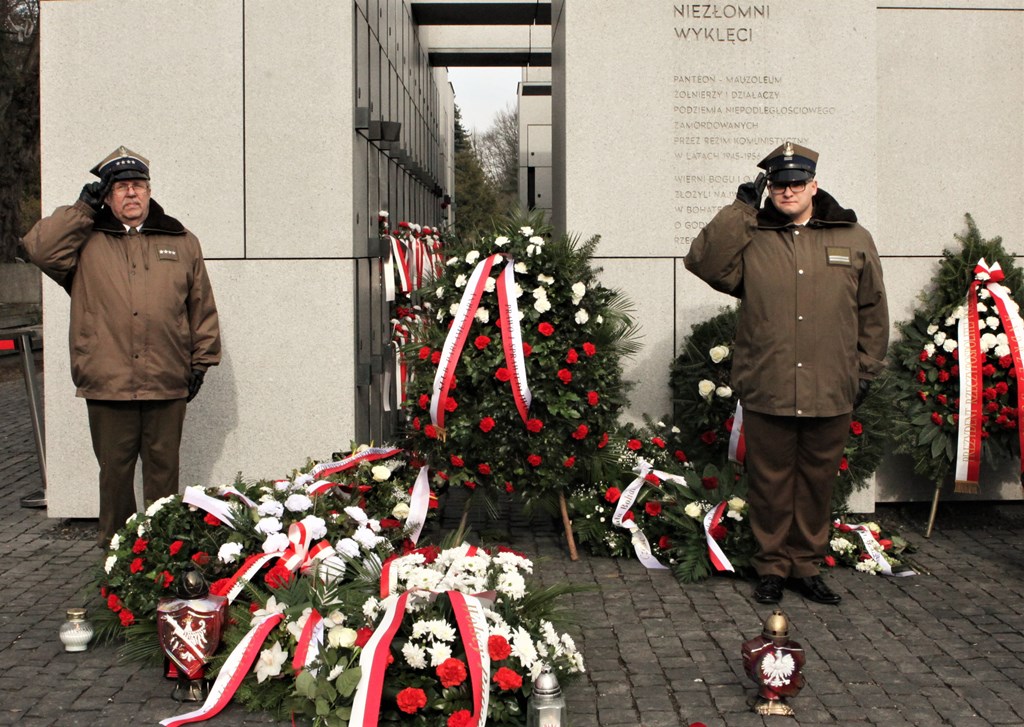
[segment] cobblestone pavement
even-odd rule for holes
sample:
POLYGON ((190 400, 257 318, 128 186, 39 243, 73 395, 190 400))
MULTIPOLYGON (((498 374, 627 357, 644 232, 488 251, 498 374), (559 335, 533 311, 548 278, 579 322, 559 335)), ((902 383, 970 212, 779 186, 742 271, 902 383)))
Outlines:
MULTIPOLYGON (((844 596, 839 608, 812 604, 789 592, 782 603, 793 624, 793 636, 807 650, 806 687, 793 702, 797 718, 761 717, 749 711, 755 692, 741 670, 740 643, 758 634, 769 608, 750 601, 751 583, 736 578, 713 578, 703 584, 682 586, 664 572, 648 573, 638 562, 567 556, 561 534, 554 528, 512 523, 510 543, 534 556, 541 579, 590 585, 595 590, 572 597, 581 622, 574 632, 587 661, 587 677, 566 689, 573 727, 673 727, 699 721, 711 727, 772 724, 922 726, 1024 725, 1024 520, 1014 504, 976 507, 974 518, 957 518, 962 509, 943 508, 932 540, 920 536, 924 510, 913 508, 905 535, 920 547, 914 559, 923 572, 915 577, 896 579, 867 576, 845 569, 828 573, 829 583, 844 596)), ((9 376, 0 383, 0 724, 30 727, 56 725, 150 725, 187 709, 170 698, 171 686, 154 669, 119 663, 114 647, 94 647, 83 653, 65 653, 56 635, 68 606, 100 607, 85 587, 101 556, 94 547, 95 521, 49 521, 44 511, 20 508, 19 499, 39 486, 23 383, 9 376)), ((287 724, 231 706, 208 723, 214 726, 287 724)))

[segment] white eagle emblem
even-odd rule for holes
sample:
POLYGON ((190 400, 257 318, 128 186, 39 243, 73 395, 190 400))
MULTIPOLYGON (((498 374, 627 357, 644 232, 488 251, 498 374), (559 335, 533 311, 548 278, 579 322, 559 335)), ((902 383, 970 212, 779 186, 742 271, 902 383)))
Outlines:
POLYGON ((791 654, 787 653, 780 653, 773 651, 765 655, 760 662, 760 670, 765 679, 765 683, 771 687, 779 687, 789 684, 796 667, 795 662, 791 654))

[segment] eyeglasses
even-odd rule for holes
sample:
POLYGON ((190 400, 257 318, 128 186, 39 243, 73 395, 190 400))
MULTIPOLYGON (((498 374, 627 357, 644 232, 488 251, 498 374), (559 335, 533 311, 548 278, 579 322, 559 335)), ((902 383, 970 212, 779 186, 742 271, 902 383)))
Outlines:
POLYGON ((793 193, 799 193, 805 190, 807 185, 807 181, 797 181, 795 182, 779 182, 769 183, 768 187, 771 194, 783 194, 787 188, 791 189, 793 193))
POLYGON ((138 181, 115 182, 112 187, 112 193, 119 195, 125 195, 130 190, 134 190, 136 194, 140 194, 149 190, 149 182, 142 180, 136 180, 138 181))

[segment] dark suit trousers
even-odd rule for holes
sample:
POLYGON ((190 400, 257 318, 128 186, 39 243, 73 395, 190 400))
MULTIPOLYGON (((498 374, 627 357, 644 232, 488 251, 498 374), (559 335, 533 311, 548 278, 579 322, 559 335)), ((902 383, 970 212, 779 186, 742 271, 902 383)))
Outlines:
POLYGON ((179 450, 186 409, 186 399, 175 400, 119 401, 86 400, 93 447, 100 469, 99 543, 105 544, 137 509, 134 492, 134 478, 137 459, 141 456, 144 498, 147 503, 179 492, 179 450))
POLYGON ((760 549, 752 562, 759 576, 806 577, 819 574, 819 564, 825 556, 830 530, 832 490, 848 436, 852 414, 823 418, 775 416, 744 410, 744 432, 747 448, 748 494, 750 523, 760 549))

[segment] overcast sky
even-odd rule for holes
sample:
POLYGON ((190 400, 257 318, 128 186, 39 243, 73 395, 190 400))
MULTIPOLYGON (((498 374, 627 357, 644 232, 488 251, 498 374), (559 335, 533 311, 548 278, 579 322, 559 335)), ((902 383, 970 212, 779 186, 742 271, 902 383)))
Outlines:
POLYGON ((518 84, 523 71, 519 68, 490 67, 484 68, 451 67, 449 71, 449 79, 454 89, 456 102, 460 109, 464 126, 468 132, 484 132, 491 126, 495 113, 510 104, 515 105, 518 84))

